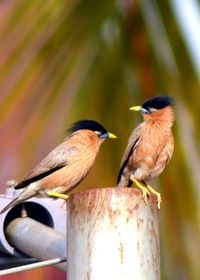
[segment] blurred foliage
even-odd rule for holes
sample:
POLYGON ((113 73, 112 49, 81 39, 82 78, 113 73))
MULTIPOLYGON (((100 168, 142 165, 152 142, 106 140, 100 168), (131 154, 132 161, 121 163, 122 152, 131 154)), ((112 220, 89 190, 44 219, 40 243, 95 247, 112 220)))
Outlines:
MULTIPOLYGON (((177 23, 177 19, 169 1, 149 0, 135 1, 125 0, 107 1, 77 0, 73 1, 55 0, 43 1, 7 0, 0 2, 0 149, 1 158, 0 181, 3 193, 7 179, 19 179, 50 150, 64 138, 66 128, 75 120, 88 118, 98 120, 110 131, 118 135, 117 141, 107 141, 103 146, 93 169, 78 189, 84 188, 115 185, 120 162, 130 132, 141 119, 139 115, 134 115, 127 110, 130 106, 139 104, 145 99, 153 95, 162 93, 172 95, 176 100, 176 122, 174 127, 175 143, 175 154, 168 167, 159 179, 161 190, 163 197, 163 203, 160 216, 162 279, 193 280, 199 279, 200 269, 199 265, 200 255, 200 190, 199 185, 200 179, 199 166, 200 160, 199 137, 199 115, 200 99, 198 98, 199 86, 198 74, 192 63, 190 56, 177 23)), ((40 270, 33 274, 23 273, 20 279, 41 279, 55 277, 53 273, 47 274, 48 270, 40 270)), ((1 279, 18 279, 18 274, 1 279)))

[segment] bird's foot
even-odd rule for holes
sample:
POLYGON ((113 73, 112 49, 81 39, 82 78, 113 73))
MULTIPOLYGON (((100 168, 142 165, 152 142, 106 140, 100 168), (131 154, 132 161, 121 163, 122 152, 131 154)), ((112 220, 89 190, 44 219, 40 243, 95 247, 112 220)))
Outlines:
POLYGON ((140 189, 141 189, 143 197, 145 204, 147 204, 147 199, 150 194, 150 191, 145 187, 147 186, 145 186, 140 182, 132 176, 130 177, 132 178, 130 178, 136 186, 140 189))
POLYGON ((147 183, 146 187, 149 191, 150 192, 154 194, 155 196, 156 194, 157 202, 158 209, 160 209, 161 204, 162 202, 162 198, 160 193, 158 192, 152 187, 148 184, 147 183))
POLYGON ((58 198, 60 198, 66 200, 69 198, 69 195, 63 194, 57 192, 51 191, 46 191, 46 194, 51 197, 58 198))

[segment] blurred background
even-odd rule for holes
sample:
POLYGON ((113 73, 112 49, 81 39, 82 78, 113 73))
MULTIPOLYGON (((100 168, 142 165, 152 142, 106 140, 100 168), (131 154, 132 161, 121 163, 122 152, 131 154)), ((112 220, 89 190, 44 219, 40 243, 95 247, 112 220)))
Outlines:
MULTIPOLYGON (((5 192, 6 180, 13 179, 20 180, 28 171, 65 137, 66 128, 76 120, 89 118, 99 121, 110 131, 118 136, 117 140, 104 143, 92 170, 78 189, 115 186, 121 158, 131 131, 141 119, 141 116, 128 110, 130 106, 139 105, 146 99, 157 94, 172 95, 176 100, 176 120, 173 130, 175 137, 175 153, 169 165, 154 185, 159 185, 163 198, 160 214, 161 262, 162 279, 193 280, 199 279, 200 271, 200 157, 199 109, 200 105, 199 85, 200 81, 200 3, 196 0, 143 0, 139 1, 123 0, 98 1, 86 0, 51 0, 47 1, 5 0, 0 2, 0 179, 1 193, 5 192)), ((2 276, 3 280, 28 279, 65 279, 65 274, 53 268, 46 268, 9 276, 2 276)))

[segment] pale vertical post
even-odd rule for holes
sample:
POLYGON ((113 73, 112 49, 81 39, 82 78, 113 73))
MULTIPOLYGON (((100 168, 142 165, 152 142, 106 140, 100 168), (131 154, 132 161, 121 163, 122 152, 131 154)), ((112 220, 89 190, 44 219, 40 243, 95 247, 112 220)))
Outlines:
POLYGON ((145 204, 142 197, 141 191, 135 188, 106 188, 102 189, 94 189, 77 193, 70 197, 67 204, 67 280, 154 280, 160 280, 160 255, 159 242, 158 219, 158 212, 156 200, 152 198, 145 204))

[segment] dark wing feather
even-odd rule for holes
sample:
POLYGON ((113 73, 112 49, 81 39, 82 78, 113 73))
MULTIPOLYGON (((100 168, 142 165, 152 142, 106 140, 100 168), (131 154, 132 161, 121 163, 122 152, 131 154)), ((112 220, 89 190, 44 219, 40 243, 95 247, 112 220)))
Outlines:
POLYGON ((121 162, 121 166, 118 177, 117 182, 118 183, 119 183, 124 169, 126 166, 129 160, 129 159, 137 145, 140 139, 141 132, 142 126, 142 124, 138 125, 131 134, 129 138, 128 144, 125 151, 121 162))
POLYGON ((45 157, 37 166, 28 173, 20 183, 15 186, 15 189, 18 189, 23 188, 27 186, 31 183, 38 181, 53 173, 67 165, 69 160, 71 156, 72 157, 76 154, 77 150, 78 149, 74 146, 67 146, 66 143, 63 143, 58 146, 45 157))
POLYGON ((47 176, 60 169, 65 166, 65 164, 61 164, 57 166, 47 170, 47 171, 44 172, 32 177, 28 179, 24 180, 18 184, 13 188, 17 189, 20 189, 25 187, 32 183, 42 179, 47 176))

